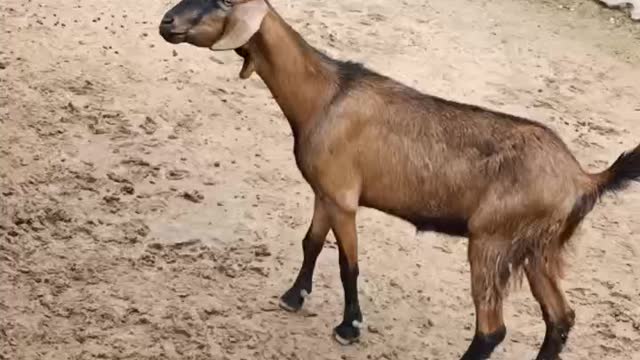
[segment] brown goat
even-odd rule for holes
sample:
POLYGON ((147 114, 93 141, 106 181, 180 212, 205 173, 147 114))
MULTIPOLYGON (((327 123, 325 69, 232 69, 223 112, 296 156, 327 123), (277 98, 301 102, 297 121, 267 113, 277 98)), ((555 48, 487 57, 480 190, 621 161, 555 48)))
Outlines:
POLYGON ((330 229, 338 240, 340 270, 345 300, 344 318, 333 333, 342 344, 358 340, 362 318, 358 300, 357 281, 358 276, 356 214, 360 206, 375 208, 413 223, 420 230, 431 230, 469 238, 468 256, 471 268, 472 294, 476 310, 476 331, 472 342, 462 359, 486 359, 505 337, 506 329, 503 320, 503 299, 509 278, 523 271, 541 308, 547 331, 537 359, 557 359, 574 322, 574 315, 558 283, 564 245, 604 191, 621 189, 629 182, 640 178, 640 146, 622 156, 607 170, 598 174, 587 174, 581 167, 560 138, 552 131, 539 123, 514 116, 427 95, 354 63, 333 60, 307 44, 274 10, 266 0, 184 0, 165 14, 160 26, 160 35, 171 44, 185 42, 214 50, 234 50, 245 59, 240 76, 247 79, 254 71, 263 79, 290 123, 294 135, 296 164, 316 194, 313 218, 303 242, 304 260, 295 283, 281 298, 282 307, 291 311, 299 310, 307 294, 311 293, 314 266, 330 229))

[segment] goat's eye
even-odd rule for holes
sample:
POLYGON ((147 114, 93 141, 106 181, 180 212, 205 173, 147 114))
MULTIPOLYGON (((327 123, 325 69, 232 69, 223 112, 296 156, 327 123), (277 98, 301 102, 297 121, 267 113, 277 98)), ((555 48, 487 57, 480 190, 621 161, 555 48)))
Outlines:
POLYGON ((233 6, 233 1, 231 0, 224 0, 222 1, 225 6, 229 7, 233 6))

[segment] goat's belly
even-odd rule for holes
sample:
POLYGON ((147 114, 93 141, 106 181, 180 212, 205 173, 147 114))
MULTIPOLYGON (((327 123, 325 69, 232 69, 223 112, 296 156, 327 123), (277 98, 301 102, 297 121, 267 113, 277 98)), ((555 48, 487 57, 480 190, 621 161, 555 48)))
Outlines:
POLYGON ((414 224, 417 230, 422 232, 431 231, 456 236, 468 236, 468 223, 467 219, 454 217, 419 217, 417 218, 404 219, 414 224))
POLYGON ((423 232, 431 231, 456 236, 467 236, 469 231, 468 228, 468 217, 457 214, 448 214, 444 211, 436 211, 425 203, 423 208, 415 208, 407 203, 403 207, 391 206, 383 202, 375 201, 376 199, 365 198, 361 199, 360 205, 366 207, 373 208, 404 220, 414 225, 418 231, 423 232))
POLYGON ((468 232, 468 220, 478 202, 478 198, 481 194, 481 184, 457 181, 447 172, 431 172, 421 171, 419 167, 412 167, 402 166, 396 162, 386 162, 391 165, 386 169, 376 169, 367 173, 363 178, 360 196, 360 205, 376 209, 403 219, 415 225, 418 231, 433 231, 458 236, 465 236, 468 232))

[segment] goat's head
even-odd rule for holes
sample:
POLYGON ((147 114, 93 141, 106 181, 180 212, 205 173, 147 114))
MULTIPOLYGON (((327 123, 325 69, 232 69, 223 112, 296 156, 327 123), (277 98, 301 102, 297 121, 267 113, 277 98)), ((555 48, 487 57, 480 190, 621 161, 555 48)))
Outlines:
POLYGON ((259 29, 263 19, 269 9, 266 0, 182 0, 164 15, 159 27, 160 35, 167 41, 174 44, 185 42, 200 47, 206 47, 215 50, 230 50, 237 49, 246 44, 259 29))

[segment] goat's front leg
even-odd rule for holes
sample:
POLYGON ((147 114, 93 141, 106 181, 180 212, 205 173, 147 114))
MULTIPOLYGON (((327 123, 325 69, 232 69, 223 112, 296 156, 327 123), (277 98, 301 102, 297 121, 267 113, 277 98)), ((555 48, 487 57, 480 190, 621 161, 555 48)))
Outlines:
POLYGON ((334 329, 334 335, 337 341, 344 345, 357 341, 360 335, 360 328, 363 319, 359 304, 358 297, 357 280, 359 273, 357 257, 357 235, 355 219, 356 214, 355 211, 347 211, 335 208, 331 212, 330 216, 331 220, 331 225, 337 240, 339 248, 339 260, 341 280, 343 285, 345 304, 343 320, 341 324, 334 329))
POLYGON ((280 306, 287 311, 295 312, 301 308, 304 302, 304 298, 312 292, 312 278, 317 258, 321 251, 330 227, 328 214, 320 198, 316 196, 314 208, 314 212, 311 224, 302 242, 304 256, 302 266, 296 279, 293 285, 280 299, 280 306))

